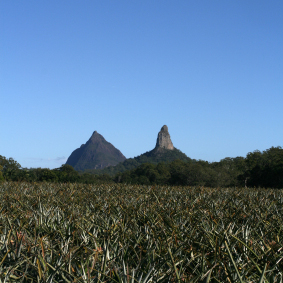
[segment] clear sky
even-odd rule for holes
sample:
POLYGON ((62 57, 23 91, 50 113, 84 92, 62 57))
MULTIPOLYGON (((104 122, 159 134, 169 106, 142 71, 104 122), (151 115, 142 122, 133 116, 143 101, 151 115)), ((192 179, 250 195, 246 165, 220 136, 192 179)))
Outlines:
POLYGON ((24 167, 60 167, 74 150, 87 141, 95 130, 102 135, 128 158, 137 156, 154 148, 158 132, 165 123, 168 127, 174 146, 192 158, 210 161, 218 161, 226 157, 246 156, 248 152, 267 149, 273 146, 283 146, 283 0, 257 0, 176 0, 82 0, 51 0, 45 1, 31 0, 19 1, 0 1, 0 155, 13 158, 24 167))

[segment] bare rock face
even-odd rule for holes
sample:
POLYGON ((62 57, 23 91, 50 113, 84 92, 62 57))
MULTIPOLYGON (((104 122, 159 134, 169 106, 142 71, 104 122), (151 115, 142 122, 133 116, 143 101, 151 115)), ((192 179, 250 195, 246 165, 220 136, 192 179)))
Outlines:
POLYGON ((174 148, 173 144, 171 140, 167 125, 164 125, 161 129, 159 133, 158 134, 156 145, 155 149, 156 148, 163 148, 171 150, 175 149, 174 148))

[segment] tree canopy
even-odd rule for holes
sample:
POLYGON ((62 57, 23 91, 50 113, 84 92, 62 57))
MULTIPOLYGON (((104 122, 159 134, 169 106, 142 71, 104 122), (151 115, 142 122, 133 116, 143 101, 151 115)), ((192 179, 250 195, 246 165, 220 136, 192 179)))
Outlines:
POLYGON ((108 171, 104 170, 98 174, 97 171, 81 172, 75 170, 72 166, 64 164, 60 167, 55 169, 41 168, 22 168, 20 164, 13 159, 0 156, 0 180, 36 182, 83 183, 89 184, 94 183, 125 183, 151 185, 171 185, 194 186, 221 187, 244 187, 242 186, 256 187, 283 188, 283 149, 280 147, 272 147, 262 152, 257 150, 248 153, 245 157, 225 158, 217 162, 209 162, 201 160, 193 160, 189 158, 174 159, 179 152, 172 153, 173 161, 164 162, 161 155, 159 163, 150 156, 145 155, 132 159, 128 159, 116 168, 111 167, 107 170, 113 170, 111 174, 107 174, 108 171))

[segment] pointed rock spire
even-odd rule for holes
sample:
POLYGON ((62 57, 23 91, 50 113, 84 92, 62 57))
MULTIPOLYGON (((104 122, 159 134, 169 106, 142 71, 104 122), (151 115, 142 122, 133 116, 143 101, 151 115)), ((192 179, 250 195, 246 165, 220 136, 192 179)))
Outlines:
POLYGON ((155 149, 156 148, 163 148, 171 150, 175 149, 174 148, 173 144, 171 140, 167 125, 164 125, 161 129, 159 133, 158 134, 156 145, 155 149))

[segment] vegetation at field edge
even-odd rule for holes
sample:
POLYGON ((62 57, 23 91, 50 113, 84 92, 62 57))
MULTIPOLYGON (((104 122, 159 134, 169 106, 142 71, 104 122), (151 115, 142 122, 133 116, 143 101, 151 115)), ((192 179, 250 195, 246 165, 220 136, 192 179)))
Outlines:
POLYGON ((76 171, 72 166, 65 164, 60 167, 55 169, 41 168, 21 168, 21 165, 11 158, 8 159, 0 155, 0 181, 52 182, 57 183, 64 183, 68 182, 73 183, 95 184, 116 183, 151 185, 169 185, 219 187, 248 187, 283 188, 283 149, 280 147, 272 147, 264 152, 256 151, 247 154, 246 158, 242 157, 230 158, 225 158, 217 162, 210 163, 206 161, 184 158, 178 150, 167 150, 165 155, 161 152, 157 150, 158 155, 152 160, 150 152, 142 155, 134 159, 128 159, 114 167, 113 166, 107 167, 102 170, 92 170, 81 172, 76 171))

